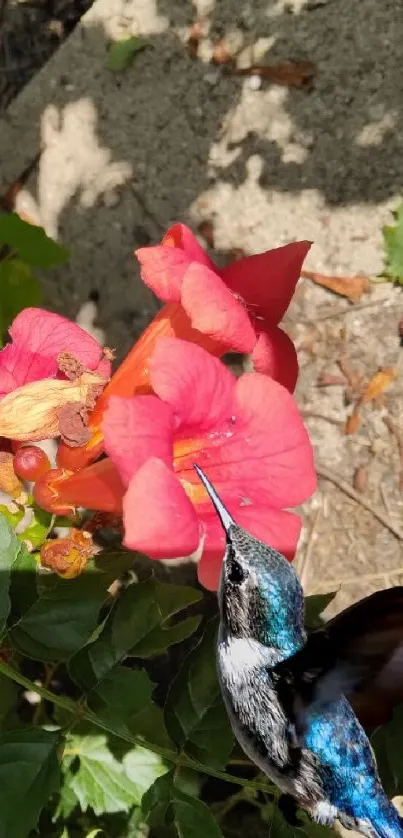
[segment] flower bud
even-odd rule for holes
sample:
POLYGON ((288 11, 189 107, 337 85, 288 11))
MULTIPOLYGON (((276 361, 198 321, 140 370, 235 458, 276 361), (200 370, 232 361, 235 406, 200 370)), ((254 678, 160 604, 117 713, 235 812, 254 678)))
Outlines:
POLYGON ((16 474, 21 480, 36 481, 44 475, 50 470, 51 466, 49 459, 45 452, 37 446, 31 445, 21 446, 17 451, 14 457, 14 470, 16 474))
POLYGON ((0 489, 15 498, 18 498, 21 494, 23 488, 21 482, 15 473, 13 463, 13 455, 9 452, 0 451, 0 489))
POLYGON ((77 577, 84 569, 88 561, 97 551, 92 539, 90 533, 72 528, 69 536, 65 538, 56 539, 48 541, 41 547, 40 554, 41 564, 66 579, 71 579, 77 577))

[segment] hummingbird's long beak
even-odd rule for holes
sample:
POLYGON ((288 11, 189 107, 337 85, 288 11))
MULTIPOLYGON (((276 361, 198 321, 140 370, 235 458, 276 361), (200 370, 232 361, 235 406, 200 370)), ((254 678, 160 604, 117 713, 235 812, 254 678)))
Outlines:
POLYGON ((230 527, 235 526, 235 522, 222 502, 214 488, 202 470, 194 463, 194 467, 208 494, 217 512, 227 537, 229 536, 230 527))

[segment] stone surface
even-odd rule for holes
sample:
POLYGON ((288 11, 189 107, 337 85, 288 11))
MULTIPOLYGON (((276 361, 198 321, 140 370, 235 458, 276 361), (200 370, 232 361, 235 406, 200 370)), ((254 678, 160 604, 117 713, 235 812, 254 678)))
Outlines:
MULTIPOLYGON (((382 267, 381 229, 400 197, 403 185, 403 76, 401 66, 402 3, 398 0, 297 0, 289 1, 200 0, 194 5, 175 0, 96 0, 73 34, 10 107, 0 126, 0 193, 4 192, 41 148, 40 160, 18 197, 18 205, 71 248, 70 264, 43 276, 49 305, 74 317, 91 298, 98 301, 97 325, 103 329, 106 342, 123 354, 156 309, 157 303, 141 283, 132 253, 135 248, 157 240, 173 220, 183 220, 196 228, 205 219, 213 222, 216 259, 235 247, 251 253, 301 237, 314 241, 306 266, 329 273, 378 273, 382 267), (316 62, 313 91, 290 89, 229 74, 226 67, 211 64, 212 49, 224 37, 227 50, 238 53, 239 66, 292 59, 316 62), (126 33, 148 37, 149 45, 123 73, 115 74, 106 68, 108 44, 126 33), (198 13, 204 31, 197 60, 191 59, 185 42, 198 13)), ((347 351, 362 373, 371 376, 379 366, 400 364, 397 324, 402 303, 399 289, 377 286, 373 293, 374 306, 344 314, 349 305, 304 280, 287 322, 301 349, 301 378, 297 396, 306 409, 344 421, 347 414, 342 387, 319 389, 316 385, 320 371, 337 371, 337 359, 345 347, 340 330, 347 327, 347 351), (313 328, 318 332, 309 351, 302 348, 313 328), (342 313, 321 320, 330 309, 342 313)), ((310 589, 334 587, 340 579, 362 578, 358 587, 348 581, 342 591, 343 602, 376 585, 392 584, 402 564, 401 544, 370 515, 325 481, 313 504, 305 509, 306 530, 301 547, 301 563, 308 552, 305 579, 310 589), (316 521, 311 542, 307 535, 316 521)), ((354 437, 345 437, 342 427, 323 419, 307 418, 320 461, 351 480, 357 465, 370 465, 368 496, 396 520, 401 519, 397 447, 382 420, 382 410, 399 417, 403 387, 399 379, 388 391, 384 408, 366 407, 363 425, 354 437)))

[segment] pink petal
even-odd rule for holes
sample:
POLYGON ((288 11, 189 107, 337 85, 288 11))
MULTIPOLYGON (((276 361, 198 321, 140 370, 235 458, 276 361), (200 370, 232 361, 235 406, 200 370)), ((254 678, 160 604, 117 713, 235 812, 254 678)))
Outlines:
POLYGON ((291 393, 294 391, 298 377, 298 363, 297 354, 293 343, 287 334, 278 327, 269 327, 267 331, 260 332, 257 342, 251 354, 253 364, 256 371, 270 376, 287 388, 291 393))
POLYGON ((187 257, 189 262, 197 262, 215 271, 215 265, 204 250, 190 229, 185 225, 181 223, 176 223, 167 230, 161 243, 163 245, 168 245, 183 250, 187 257))
POLYGON ((141 248, 134 252, 141 266, 141 277, 144 283, 163 301, 180 302, 182 284, 184 275, 189 265, 189 260, 186 254, 178 248, 165 245, 157 245, 157 246, 141 248))
POLYGON ((154 390, 159 397, 170 404, 179 422, 178 429, 182 436, 187 432, 201 434, 214 427, 228 415, 231 415, 236 383, 234 377, 221 361, 211 355, 199 346, 177 338, 164 337, 159 340, 151 361, 151 382, 154 390))
POLYGON ((174 422, 171 408, 154 395, 140 395, 132 397, 111 396, 102 422, 105 450, 118 470, 124 483, 128 485, 140 467, 151 457, 155 457, 172 467, 174 422))
POLYGON ((16 317, 9 331, 12 341, 0 353, 0 396, 5 394, 24 384, 44 378, 56 376, 58 369, 57 358, 60 352, 70 353, 88 369, 97 370, 102 354, 102 350, 97 341, 76 324, 56 314, 36 308, 27 308, 16 317))
POLYGON ((251 352, 256 342, 256 334, 249 314, 243 302, 237 299, 234 295, 225 285, 216 273, 196 263, 191 263, 183 277, 181 302, 195 329, 221 342, 226 349, 242 352, 251 352))
MULTIPOLYGON (((291 513, 262 506, 246 506, 240 507, 236 503, 223 498, 228 509, 233 516, 236 522, 251 534, 282 554, 291 561, 294 557, 301 529, 301 521, 299 517, 291 513)), ((198 566, 198 577, 201 584, 208 589, 214 591, 218 589, 223 557, 225 549, 225 538, 223 530, 215 512, 211 513, 205 505, 197 507, 202 521, 202 529, 205 533, 205 537, 203 553, 198 566)))
POLYGON ((251 308, 256 316, 263 317, 269 324, 276 325, 281 321, 294 293, 296 284, 299 278, 303 262, 311 246, 311 242, 303 241, 288 244, 282 247, 247 257, 234 262, 222 270, 221 274, 224 281, 232 291, 240 295, 251 308))
MULTIPOLYGON (((256 373, 247 373, 236 381, 236 396, 233 408, 233 415, 219 425, 213 434, 204 436, 204 444, 198 449, 196 462, 207 474, 221 494, 249 502, 266 504, 271 507, 285 508, 297 505, 307 499, 316 488, 316 478, 311 444, 295 403, 289 392, 281 385, 267 376, 256 373)), ((195 454, 191 451, 188 456, 184 455, 179 460, 177 470, 180 477, 197 486, 198 479, 192 468, 195 454)))
POLYGON ((190 555, 198 546, 200 534, 198 517, 193 506, 175 475, 162 460, 153 457, 141 467, 131 481, 123 502, 125 533, 124 543, 128 548, 142 552, 155 559, 176 557, 190 555))

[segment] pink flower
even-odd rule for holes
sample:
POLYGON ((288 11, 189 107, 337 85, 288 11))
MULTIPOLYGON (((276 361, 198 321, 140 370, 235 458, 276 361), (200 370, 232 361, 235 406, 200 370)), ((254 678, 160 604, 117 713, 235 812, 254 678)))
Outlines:
POLYGON ((299 278, 303 261, 311 245, 305 241, 292 243, 285 246, 241 259, 222 269, 216 266, 201 247, 189 228, 182 224, 175 224, 166 233, 160 245, 142 248, 135 252, 141 266, 141 278, 162 300, 180 303, 190 320, 192 328, 210 338, 215 343, 214 354, 222 354, 230 349, 251 354, 255 370, 269 375, 283 384, 292 392, 295 387, 298 371, 296 353, 291 340, 278 326, 289 305, 299 278))
POLYGON ((0 351, 0 398, 22 386, 40 380, 60 376, 59 355, 64 353, 73 357, 87 370, 93 371, 105 377, 110 375, 110 362, 103 357, 103 351, 95 339, 76 324, 56 314, 36 308, 27 308, 16 317, 9 330, 12 341, 0 351))
POLYGON ((199 578, 203 585, 213 590, 217 588, 224 547, 223 532, 207 494, 193 468, 195 462, 205 471, 236 521, 292 560, 300 532, 300 519, 286 509, 302 502, 314 491, 316 483, 311 445, 293 398, 282 385, 260 373, 248 373, 236 380, 226 367, 202 348, 176 338, 160 338, 151 360, 150 375, 153 394, 130 397, 114 396, 110 398, 102 424, 106 451, 111 459, 104 459, 74 474, 58 470, 49 473, 34 487, 37 502, 54 511, 73 505, 116 512, 123 511, 126 547, 144 552, 154 559, 189 555, 202 544, 199 578))

